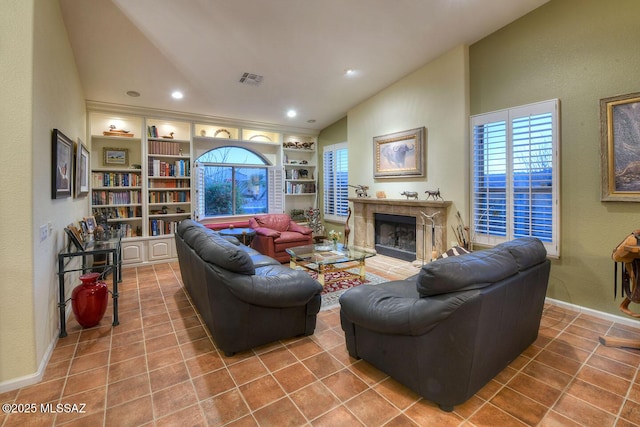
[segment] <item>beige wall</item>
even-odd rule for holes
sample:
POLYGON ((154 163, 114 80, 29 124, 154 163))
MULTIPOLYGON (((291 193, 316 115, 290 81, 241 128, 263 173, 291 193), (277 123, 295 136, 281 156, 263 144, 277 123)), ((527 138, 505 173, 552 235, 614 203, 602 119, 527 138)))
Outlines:
POLYGON ((600 202, 600 162, 599 99, 639 91, 638 74, 640 67, 640 29, 637 19, 640 14, 640 2, 633 0, 553 0, 544 6, 470 47, 470 97, 471 113, 475 114, 558 97, 561 103, 561 258, 553 263, 548 296, 592 309, 621 315, 617 308, 621 298, 614 302, 611 251, 624 236, 640 226, 640 205, 636 203, 600 202))
MULTIPOLYGON (((2 308, 0 312, 0 391, 37 381, 55 343, 59 318, 57 312, 57 272, 56 255, 64 244, 64 226, 83 217, 88 211, 87 198, 51 200, 51 133, 53 128, 58 128, 74 141, 85 136, 84 98, 57 1, 43 0, 9 0, 3 2, 3 12, 0 18, 0 39, 3 43, 0 73, 3 77, 3 86, 0 117, 5 142, 4 167, 0 169, 4 184, 2 194, 0 262, 4 272, 2 308), (38 231, 40 225, 50 223, 53 233, 41 243, 38 231)), ((68 294, 77 280, 77 274, 67 279, 68 294)))
MULTIPOLYGON (((465 219, 468 211, 468 137, 468 76, 467 72, 468 52, 466 46, 459 46, 387 88, 348 112, 349 172, 349 184, 369 186, 368 194, 374 198, 377 191, 384 191, 388 199, 402 199, 401 192, 406 190, 419 192, 420 200, 425 198, 424 190, 435 190, 439 188, 444 199, 453 202, 449 210, 448 224, 457 224, 455 215, 458 210, 465 219), (425 178, 373 179, 373 137, 420 127, 426 127, 426 174, 425 178)), ((355 197, 355 190, 350 188, 350 197, 355 197)), ((448 233, 448 242, 456 239, 448 233)))

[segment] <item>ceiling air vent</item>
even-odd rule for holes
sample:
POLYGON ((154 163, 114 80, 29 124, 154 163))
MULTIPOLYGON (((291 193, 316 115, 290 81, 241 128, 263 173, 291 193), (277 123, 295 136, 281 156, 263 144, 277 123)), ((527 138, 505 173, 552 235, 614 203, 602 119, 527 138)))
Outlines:
POLYGON ((239 81, 241 83, 242 83, 255 86, 260 84, 263 80, 263 76, 251 73, 244 72, 246 73, 243 73, 239 81))

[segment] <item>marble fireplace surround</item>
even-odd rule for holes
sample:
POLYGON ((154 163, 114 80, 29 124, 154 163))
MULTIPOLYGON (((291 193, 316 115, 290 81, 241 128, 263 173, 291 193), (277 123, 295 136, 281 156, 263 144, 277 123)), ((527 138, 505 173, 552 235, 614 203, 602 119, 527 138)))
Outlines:
POLYGON ((423 216, 421 212, 431 215, 437 212, 441 212, 434 218, 435 226, 435 247, 439 255, 446 250, 447 234, 447 221, 448 209, 452 202, 445 201, 410 200, 400 199, 356 198, 347 199, 353 203, 354 227, 353 233, 355 246, 371 249, 375 249, 375 238, 374 217, 375 213, 416 217, 416 258, 420 261, 428 261, 430 257, 428 253, 425 258, 423 247, 425 229, 427 234, 426 251, 429 252, 431 247, 431 222, 426 219, 426 227, 423 227, 423 216))

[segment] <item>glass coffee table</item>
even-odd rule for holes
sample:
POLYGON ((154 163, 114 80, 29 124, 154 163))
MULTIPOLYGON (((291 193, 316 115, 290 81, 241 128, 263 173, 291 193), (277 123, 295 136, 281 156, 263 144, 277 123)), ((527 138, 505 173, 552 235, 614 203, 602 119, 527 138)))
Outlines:
POLYGON ((331 283, 340 280, 344 280, 344 277, 337 278, 329 281, 325 281, 325 274, 334 272, 345 271, 349 276, 358 277, 364 281, 365 279, 365 259, 377 255, 374 250, 350 246, 346 247, 339 243, 334 244, 330 243, 321 243, 289 248, 285 250, 290 256, 290 267, 293 269, 301 268, 305 270, 317 272, 318 276, 317 280, 323 285, 331 283), (346 270, 359 268, 358 273, 353 273, 346 270))

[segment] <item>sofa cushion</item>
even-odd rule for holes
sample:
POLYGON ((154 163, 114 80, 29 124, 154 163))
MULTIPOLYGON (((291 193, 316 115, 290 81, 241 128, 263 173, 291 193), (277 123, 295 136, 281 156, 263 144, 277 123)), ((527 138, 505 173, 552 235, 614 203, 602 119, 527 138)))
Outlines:
MULTIPOLYGON (((254 217, 253 220, 257 223, 259 227, 269 228, 280 232, 288 230, 290 221, 290 216, 287 214, 270 214, 266 215, 262 215, 254 217)), ((250 226, 254 229, 256 227, 250 226)))
POLYGON ((520 272, 545 261, 547 253, 543 243, 539 239, 532 237, 524 237, 502 243, 495 247, 508 250, 515 259, 520 272))
POLYGON ((416 284, 419 294, 423 297, 458 291, 477 289, 483 288, 512 275, 518 273, 518 264, 509 251, 504 249, 493 248, 458 256, 440 259, 424 265, 419 273, 416 284))
POLYGON ((201 232, 196 236, 194 236, 190 245, 203 260, 209 263, 217 265, 227 270, 242 274, 251 275, 255 274, 255 266, 248 253, 216 233, 212 232, 211 234, 201 232))
POLYGON ((298 242, 306 242, 308 239, 307 235, 303 235, 297 232, 287 231, 280 232, 280 236, 274 239, 274 243, 279 244, 283 243, 298 242))

